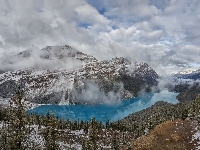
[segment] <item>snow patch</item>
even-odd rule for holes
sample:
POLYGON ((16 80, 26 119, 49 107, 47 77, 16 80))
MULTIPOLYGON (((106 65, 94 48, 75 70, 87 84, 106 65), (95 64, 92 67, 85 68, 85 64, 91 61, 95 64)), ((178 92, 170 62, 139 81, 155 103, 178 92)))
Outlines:
POLYGON ((196 150, 200 150, 200 130, 197 130, 194 134, 192 138, 192 141, 197 141, 196 150))

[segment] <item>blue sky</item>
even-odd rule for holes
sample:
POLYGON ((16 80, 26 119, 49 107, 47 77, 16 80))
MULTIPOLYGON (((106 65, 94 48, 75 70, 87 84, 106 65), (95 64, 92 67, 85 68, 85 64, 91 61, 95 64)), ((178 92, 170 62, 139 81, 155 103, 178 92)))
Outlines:
POLYGON ((158 73, 172 73, 181 70, 188 69, 188 65, 192 69, 198 68, 200 61, 200 36, 200 1, 196 0, 183 0, 185 1, 174 0, 97 0, 11 0, 0 1, 0 56, 3 57, 36 46, 40 49, 49 45, 63 45, 68 44, 83 52, 93 55, 102 60, 114 57, 125 57, 135 61, 141 62, 143 61, 149 63, 158 73))
POLYGON ((96 8, 94 9, 97 9, 99 13, 103 15, 106 10, 105 6, 102 0, 87 0, 86 2, 92 6, 96 8))

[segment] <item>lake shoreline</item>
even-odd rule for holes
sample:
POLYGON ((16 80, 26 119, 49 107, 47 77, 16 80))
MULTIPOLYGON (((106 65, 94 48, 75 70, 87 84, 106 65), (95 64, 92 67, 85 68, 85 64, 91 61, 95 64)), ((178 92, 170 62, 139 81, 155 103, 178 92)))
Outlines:
POLYGON ((89 120, 93 117, 97 119, 98 121, 102 121, 104 122, 107 120, 116 121, 125 117, 131 114, 142 110, 150 107, 154 104, 159 101, 165 101, 169 103, 174 104, 178 103, 178 99, 177 101, 175 97, 176 97, 178 93, 170 92, 168 90, 164 90, 158 93, 145 93, 135 98, 130 99, 126 100, 122 100, 117 103, 108 104, 88 105, 54 105, 43 105, 43 104, 38 107, 28 110, 29 113, 36 113, 40 115, 44 115, 48 112, 53 112, 56 117, 64 119, 68 119, 71 121, 78 120, 76 119, 88 121, 89 120))

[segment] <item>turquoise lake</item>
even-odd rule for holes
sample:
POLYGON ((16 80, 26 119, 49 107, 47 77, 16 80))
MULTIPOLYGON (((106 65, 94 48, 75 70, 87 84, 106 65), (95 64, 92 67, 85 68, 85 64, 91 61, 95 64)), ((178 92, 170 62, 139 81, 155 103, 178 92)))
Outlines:
POLYGON ((178 103, 177 99, 176 101, 176 95, 177 97, 178 93, 170 92, 168 90, 164 90, 158 93, 146 93, 139 96, 138 97, 127 100, 120 101, 107 104, 91 105, 43 105, 35 108, 28 111, 30 113, 36 113, 42 115, 48 114, 46 113, 49 112, 53 112, 55 116, 59 118, 68 119, 72 121, 75 120, 85 120, 89 121, 94 116, 96 120, 101 121, 104 123, 108 119, 111 121, 116 121, 125 117, 132 113, 142 110, 151 106, 157 102, 158 101, 165 101, 174 104, 178 103))

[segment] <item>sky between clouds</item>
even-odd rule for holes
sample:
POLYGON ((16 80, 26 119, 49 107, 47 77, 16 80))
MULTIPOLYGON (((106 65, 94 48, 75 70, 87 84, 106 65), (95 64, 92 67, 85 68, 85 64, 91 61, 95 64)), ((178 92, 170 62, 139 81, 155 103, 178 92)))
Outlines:
POLYGON ((199 67, 200 59, 199 60, 200 52, 200 1, 198 0, 109 0, 0 0, 0 56, 4 57, 8 55, 17 53, 33 46, 37 46, 42 49, 47 46, 62 45, 68 44, 83 52, 93 55, 102 60, 114 57, 125 57, 135 61, 143 61, 149 63, 157 72, 162 74, 175 72, 184 69, 188 67, 195 68, 199 67))

